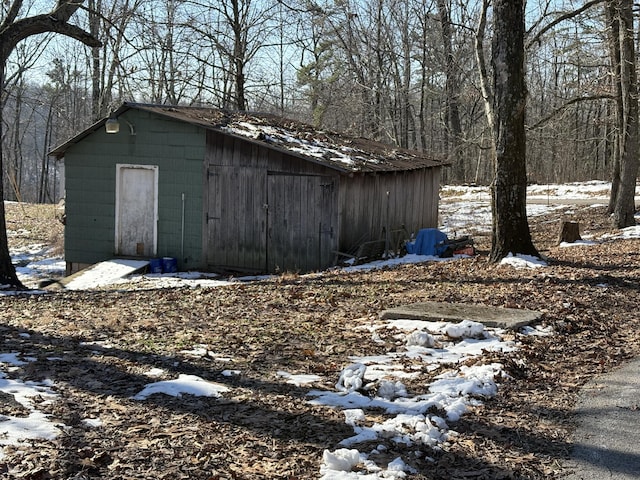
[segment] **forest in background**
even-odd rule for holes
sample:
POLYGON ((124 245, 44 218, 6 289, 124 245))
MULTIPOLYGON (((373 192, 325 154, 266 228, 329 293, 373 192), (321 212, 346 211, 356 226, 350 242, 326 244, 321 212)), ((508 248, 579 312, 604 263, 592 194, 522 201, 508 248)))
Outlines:
MULTIPOLYGON (((489 61, 492 21, 489 0, 320 0, 90 0, 77 20, 104 43, 100 48, 88 48, 58 36, 36 36, 21 42, 9 61, 4 98, 5 191, 7 199, 35 202, 55 201, 60 197, 57 166, 46 152, 117 108, 123 101, 191 105, 276 113, 314 124, 319 129, 343 131, 446 158, 453 164, 445 170, 443 182, 488 184, 492 178, 491 133, 485 116, 483 75, 491 76, 489 61)), ((609 32, 602 1, 534 0, 527 2, 527 166, 530 183, 555 183, 610 178, 618 126, 616 112, 609 32)), ((30 7, 36 13, 40 3, 36 0, 30 7)))

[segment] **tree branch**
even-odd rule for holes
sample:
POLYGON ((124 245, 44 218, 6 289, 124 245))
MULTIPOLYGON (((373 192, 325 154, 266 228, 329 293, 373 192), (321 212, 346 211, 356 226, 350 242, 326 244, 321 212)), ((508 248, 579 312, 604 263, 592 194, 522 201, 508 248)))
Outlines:
POLYGON ((9 9, 5 18, 0 27, 0 31, 4 31, 5 28, 14 22, 18 15, 23 3, 23 0, 14 0, 9 9))
POLYGON ((22 40, 30 36, 48 32, 58 33, 75 39, 90 47, 98 47, 103 44, 96 38, 81 28, 68 22, 71 17, 80 7, 83 2, 80 0, 70 0, 68 1, 58 0, 56 7, 51 13, 37 15, 17 20, 6 26, 0 32, 0 60, 6 60, 17 44, 22 40))
POLYGON ((578 9, 561 15, 552 21, 535 34, 535 35, 527 40, 525 45, 525 49, 529 49, 534 43, 538 42, 543 35, 555 27, 555 26, 564 21, 575 17, 581 14, 585 11, 598 4, 605 2, 607 0, 590 0, 578 9))
POLYGON ((597 95, 578 97, 574 98, 566 102, 566 103, 552 111, 551 113, 534 124, 530 126, 526 126, 527 130, 534 130, 543 126, 548 122, 558 115, 566 110, 571 105, 585 101, 590 101, 606 99, 607 100, 614 100, 617 98, 611 94, 601 94, 597 95))
POLYGON ((71 17, 81 6, 84 2, 84 0, 58 0, 56 6, 50 15, 55 17, 60 21, 68 22, 71 17))
POLYGON ((487 12, 491 0, 482 0, 482 10, 475 35, 474 46, 475 53, 479 75, 481 92, 484 106, 485 113, 493 140, 494 127, 495 123, 493 111, 493 93, 489 84, 486 62, 484 54, 484 44, 486 25, 487 12))

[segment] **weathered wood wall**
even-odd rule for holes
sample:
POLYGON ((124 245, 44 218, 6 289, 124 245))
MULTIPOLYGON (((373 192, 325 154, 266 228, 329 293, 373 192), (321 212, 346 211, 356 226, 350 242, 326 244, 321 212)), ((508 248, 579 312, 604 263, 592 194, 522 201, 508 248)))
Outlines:
POLYGON ((409 233, 416 232, 421 228, 438 227, 438 202, 440 167, 408 171, 372 174, 357 174, 342 183, 340 193, 340 251, 348 251, 363 241, 383 239, 383 229, 393 230, 404 226, 409 233))
POLYGON ((209 131, 207 138, 206 175, 208 184, 205 188, 206 203, 204 240, 208 266, 215 270, 246 271, 310 271, 325 268, 331 265, 337 244, 335 233, 337 228, 335 186, 338 181, 338 173, 326 167, 294 157, 282 151, 266 148, 240 138, 209 131))

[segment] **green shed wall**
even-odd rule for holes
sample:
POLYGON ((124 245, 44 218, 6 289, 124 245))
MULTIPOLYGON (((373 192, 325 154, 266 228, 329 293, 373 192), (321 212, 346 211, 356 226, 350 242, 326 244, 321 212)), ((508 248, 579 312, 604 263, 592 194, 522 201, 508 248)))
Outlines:
POLYGON ((150 113, 131 109, 120 116, 120 131, 116 134, 108 134, 102 129, 95 131, 78 143, 69 147, 65 154, 66 224, 65 233, 65 255, 67 263, 91 264, 113 257, 115 249, 115 214, 116 164, 157 165, 159 170, 158 183, 158 223, 157 256, 170 256, 178 259, 178 267, 183 270, 203 267, 202 241, 203 167, 206 138, 204 129, 185 123, 159 117, 150 113), (183 193, 184 197, 184 241, 182 227, 183 193), (131 135, 127 121, 134 126, 135 135, 131 135))

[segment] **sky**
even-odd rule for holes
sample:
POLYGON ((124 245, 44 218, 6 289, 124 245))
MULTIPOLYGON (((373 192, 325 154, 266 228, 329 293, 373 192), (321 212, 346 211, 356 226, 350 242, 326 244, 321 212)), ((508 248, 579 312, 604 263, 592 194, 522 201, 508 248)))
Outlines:
MULTIPOLYGON (((318 478, 322 480, 373 479, 402 479, 414 472, 408 463, 411 455, 423 455, 425 445, 436 450, 456 435, 456 423, 469 408, 496 394, 505 375, 501 364, 482 361, 485 352, 512 352, 519 348, 519 339, 527 335, 555 335, 551 329, 540 326, 523 328, 517 335, 505 335, 504 331, 466 320, 459 324, 398 319, 377 321, 361 327, 369 332, 372 348, 380 339, 381 333, 392 330, 402 348, 384 355, 351 356, 337 377, 329 380, 335 382, 333 390, 313 388, 327 380, 317 375, 299 375, 285 371, 272 372, 278 380, 309 389, 305 401, 341 411, 346 424, 352 428, 353 434, 343 439, 336 449, 329 444, 318 461, 318 478), (388 463, 380 461, 385 448, 382 444, 373 449, 362 449, 363 442, 374 442, 381 437, 405 445, 406 457, 399 457, 388 463), (424 394, 409 392, 404 383, 423 369, 438 373, 424 394), (381 410, 388 414, 383 422, 372 421, 372 415, 381 410), (434 406, 441 415, 433 414, 434 406)), ((9 445, 28 445, 32 439, 51 440, 62 434, 65 425, 39 411, 33 399, 38 396, 38 405, 58 401, 61 394, 52 380, 26 381, 19 377, 20 367, 36 359, 22 356, 16 352, 0 350, 0 392, 11 395, 30 412, 28 417, 0 416, 0 459, 4 455, 2 447, 9 445)), ((82 290, 100 288, 111 283, 127 283, 128 287, 151 288, 174 288, 179 286, 222 287, 230 282, 196 272, 169 274, 132 274, 126 263, 116 265, 113 270, 98 270, 74 282, 70 287, 82 290)), ((486 188, 443 187, 443 196, 456 197, 456 202, 443 202, 441 231, 462 235, 479 228, 489 228, 491 219, 486 188)), ((170 380, 157 380, 167 372, 152 368, 145 373, 150 382, 131 399, 144 403, 151 395, 169 395, 180 399, 184 394, 223 398, 230 390, 228 386, 205 380, 196 375, 180 375, 170 380)), ((570 206, 553 203, 561 199, 592 198, 594 206, 606 201, 609 185, 601 181, 560 186, 530 187, 529 198, 548 199, 541 204, 529 205, 529 215, 537 215, 559 207, 569 211, 570 206)), ((46 245, 34 245, 11 253, 15 261, 27 266, 18 268, 20 279, 27 284, 35 284, 39 278, 63 274, 64 259, 49 256, 46 245)), ((457 260, 418 255, 404 257, 344 268, 348 270, 387 267, 396 263, 457 260)), ((503 261, 514 268, 546 268, 545 262, 539 258, 511 255, 503 261)), ((585 233, 581 246, 623 238, 640 238, 640 227, 631 227, 606 238, 591 238, 585 233)), ((195 357, 213 354, 203 345, 193 345, 181 353, 195 357)), ((102 421, 98 417, 82 419, 88 428, 101 429, 102 421)), ((223 376, 243 375, 239 370, 223 370, 223 376)), ((231 280, 236 281, 252 281, 256 277, 231 280)))

